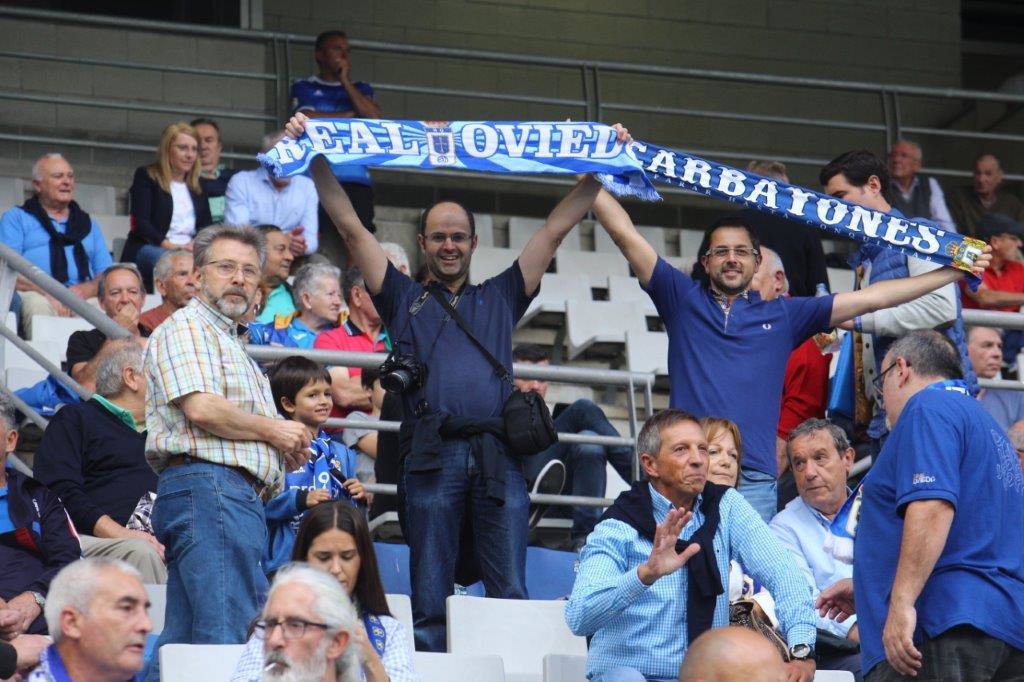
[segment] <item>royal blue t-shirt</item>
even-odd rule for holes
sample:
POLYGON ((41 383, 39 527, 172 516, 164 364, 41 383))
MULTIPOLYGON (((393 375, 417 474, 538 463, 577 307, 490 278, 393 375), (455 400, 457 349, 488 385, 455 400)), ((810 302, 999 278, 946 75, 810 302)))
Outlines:
POLYGON ((944 390, 941 382, 917 393, 908 401, 879 456, 863 482, 863 498, 854 549, 854 585, 864 674, 885 658, 882 637, 890 593, 899 558, 905 507, 915 500, 942 499, 955 506, 955 513, 945 546, 917 602, 916 643, 925 635, 932 638, 957 625, 968 624, 1019 649, 1024 649, 1024 515, 1024 478, 1018 456, 1001 429, 975 398, 954 390, 944 390))
MULTIPOLYGON (((314 75, 309 78, 295 81, 292 85, 290 94, 292 111, 310 111, 318 113, 347 112, 354 110, 352 102, 344 86, 339 83, 324 81, 314 75)), ((345 165, 332 168, 337 179, 343 182, 354 182, 366 185, 371 185, 371 178, 366 167, 345 165)), ((373 99, 374 92, 372 86, 360 80, 353 85, 363 95, 373 99)))
MULTIPOLYGON (((392 343, 403 354, 413 353, 427 368, 425 390, 402 396, 406 416, 411 416, 421 397, 426 399, 431 408, 462 416, 485 418, 498 416, 511 390, 510 384, 500 379, 487 359, 432 296, 423 297, 425 288, 389 264, 380 293, 373 296, 375 306, 391 335, 392 343)), ((526 295, 523 275, 516 260, 511 267, 478 285, 464 286, 454 307, 480 342, 511 374, 512 364, 512 333, 533 298, 526 295)), ((440 287, 441 291, 451 303, 453 296, 447 288, 440 287)))
POLYGON ((687 410, 699 417, 714 416, 729 418, 739 426, 743 443, 743 466, 773 475, 777 474, 775 441, 786 365, 791 352, 813 334, 829 329, 833 296, 780 298, 764 302, 756 292, 750 291, 736 298, 727 314, 709 290, 659 257, 646 289, 664 322, 669 338, 668 364, 670 387, 670 407, 687 410))

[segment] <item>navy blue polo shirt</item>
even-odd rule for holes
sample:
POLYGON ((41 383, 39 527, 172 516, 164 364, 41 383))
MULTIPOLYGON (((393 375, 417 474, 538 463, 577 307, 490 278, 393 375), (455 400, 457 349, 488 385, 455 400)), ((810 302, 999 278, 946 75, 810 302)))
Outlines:
POLYGON ((736 297, 726 313, 711 291, 659 258, 646 289, 664 322, 669 338, 668 364, 670 385, 670 407, 687 410, 699 417, 714 416, 729 418, 738 425, 742 437, 743 467, 777 475, 775 442, 786 366, 790 353, 812 335, 830 328, 833 296, 779 298, 772 301, 762 301, 758 293, 751 291, 736 297))
MULTIPOLYGON (((425 398, 432 409, 459 415, 484 418, 498 416, 511 389, 509 384, 497 377, 492 367, 479 350, 432 296, 427 296, 416 314, 410 314, 410 308, 419 303, 425 288, 389 264, 380 292, 372 297, 380 317, 392 334, 392 343, 403 353, 411 353, 428 367, 426 385, 422 391, 402 396, 406 415, 411 415, 420 398, 425 398)), ((478 285, 466 285, 460 293, 456 309, 479 341, 511 372, 513 330, 534 297, 527 296, 520 265, 515 261, 508 269, 478 285)), ((455 296, 446 288, 433 283, 451 302, 455 296)))

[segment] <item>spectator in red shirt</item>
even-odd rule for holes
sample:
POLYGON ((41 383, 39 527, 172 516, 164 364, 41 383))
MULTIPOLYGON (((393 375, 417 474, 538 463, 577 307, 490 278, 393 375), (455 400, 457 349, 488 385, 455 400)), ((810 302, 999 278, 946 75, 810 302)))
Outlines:
MULTIPOLYGON (((366 287, 362 274, 358 267, 350 267, 344 272, 342 280, 343 292, 349 311, 349 316, 345 323, 334 329, 320 333, 313 344, 315 349, 367 352, 389 352, 391 347, 390 340, 366 287)), ((370 411, 371 407, 370 392, 361 385, 361 368, 337 366, 330 368, 334 407, 331 417, 343 418, 354 410, 370 411)))

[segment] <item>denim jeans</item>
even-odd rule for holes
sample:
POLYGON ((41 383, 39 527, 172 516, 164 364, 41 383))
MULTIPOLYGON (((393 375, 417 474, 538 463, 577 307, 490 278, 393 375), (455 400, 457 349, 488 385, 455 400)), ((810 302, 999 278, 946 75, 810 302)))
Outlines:
POLYGON ((922 655, 922 665, 916 677, 902 676, 885 660, 875 665, 863 678, 868 682, 889 682, 899 680, 914 680, 918 682, 971 682, 978 681, 1007 682, 1024 680, 1024 652, 969 625, 955 626, 933 638, 925 638, 917 647, 922 655))
POLYGON ((416 649, 443 653, 447 650, 446 629, 446 598, 453 594, 462 525, 467 520, 487 597, 517 599, 526 599, 525 568, 529 502, 521 464, 508 455, 504 504, 500 505, 486 495, 485 486, 467 440, 450 440, 443 443, 438 470, 424 473, 403 472, 400 494, 404 499, 405 536, 410 550, 410 570, 416 649))
MULTIPOLYGON (((155 536, 164 546, 168 568, 165 625, 155 648, 172 643, 213 644, 241 644, 246 641, 247 627, 257 614, 266 595, 268 585, 260 563, 266 540, 267 530, 263 505, 250 483, 236 470, 199 460, 189 460, 184 464, 167 469, 160 476, 152 518, 155 536)), ((151 662, 146 679, 152 682, 160 681, 158 653, 151 662)))
POLYGON ((777 506, 777 481, 773 475, 756 470, 742 467, 740 474, 740 483, 738 490, 767 524, 775 514, 777 506))
MULTIPOLYGON (((553 459, 561 460, 566 468, 567 477, 564 492, 574 495, 593 497, 604 497, 606 490, 606 462, 610 463, 626 482, 632 481, 633 448, 628 446, 615 447, 587 444, 573 444, 558 442, 547 449, 529 458, 526 462, 527 481, 534 481, 544 466, 553 459)), ((554 420, 557 432, 618 437, 621 436, 607 419, 601 409, 592 401, 582 399, 576 401, 563 410, 554 420)), ((573 524, 571 533, 573 541, 585 539, 601 516, 604 509, 593 507, 574 507, 572 513, 573 524)))

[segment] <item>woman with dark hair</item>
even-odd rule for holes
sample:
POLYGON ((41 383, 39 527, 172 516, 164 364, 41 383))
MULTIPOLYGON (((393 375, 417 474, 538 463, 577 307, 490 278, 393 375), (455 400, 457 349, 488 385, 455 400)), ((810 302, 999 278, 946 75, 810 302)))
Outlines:
MULTIPOLYGON (((366 520, 361 510, 345 501, 333 501, 312 507, 303 518, 296 535, 292 555, 292 561, 303 562, 329 573, 341 583, 351 598, 365 626, 356 633, 354 644, 360 647, 362 664, 361 679, 367 682, 416 682, 420 679, 413 670, 407 635, 403 625, 391 615, 381 581, 375 553, 366 520)), ((261 680, 264 665, 263 640, 257 635, 252 635, 232 677, 232 682, 254 682, 261 680)))

